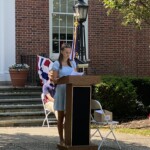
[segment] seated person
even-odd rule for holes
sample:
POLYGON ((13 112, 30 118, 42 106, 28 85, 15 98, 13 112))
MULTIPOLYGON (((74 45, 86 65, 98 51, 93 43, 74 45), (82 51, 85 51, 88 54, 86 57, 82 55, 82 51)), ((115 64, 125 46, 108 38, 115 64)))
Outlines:
POLYGON ((53 98, 55 93, 56 85, 54 84, 53 75, 53 70, 50 70, 48 74, 49 79, 43 86, 42 91, 44 95, 44 102, 45 108, 54 113, 56 117, 57 120, 58 116, 57 118, 57 113, 58 112, 54 111, 54 98, 53 98))

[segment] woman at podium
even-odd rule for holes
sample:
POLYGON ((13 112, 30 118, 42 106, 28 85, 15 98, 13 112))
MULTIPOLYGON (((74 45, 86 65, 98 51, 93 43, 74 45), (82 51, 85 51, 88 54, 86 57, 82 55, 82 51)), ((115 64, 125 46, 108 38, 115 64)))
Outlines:
MULTIPOLYGON (((55 61, 52 67, 52 69, 54 72, 54 78, 55 80, 64 76, 66 76, 71 75, 72 71, 76 71, 76 65, 75 61, 70 61, 71 47, 71 46, 67 44, 63 44, 60 50, 60 54, 58 60, 55 61)), ((64 84, 60 84, 62 85, 57 85, 56 89, 56 93, 54 97, 55 99, 54 104, 54 108, 57 112, 58 110, 58 131, 60 140, 60 144, 64 144, 63 129, 63 125, 65 114, 66 95, 66 85, 64 84)))

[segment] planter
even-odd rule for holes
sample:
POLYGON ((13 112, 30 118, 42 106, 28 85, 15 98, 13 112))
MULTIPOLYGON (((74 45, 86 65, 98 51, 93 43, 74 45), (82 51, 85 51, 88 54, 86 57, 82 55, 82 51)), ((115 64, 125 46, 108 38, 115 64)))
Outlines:
POLYGON ((9 69, 9 71, 11 79, 12 85, 15 87, 24 87, 26 84, 28 73, 29 70, 27 69, 9 69))

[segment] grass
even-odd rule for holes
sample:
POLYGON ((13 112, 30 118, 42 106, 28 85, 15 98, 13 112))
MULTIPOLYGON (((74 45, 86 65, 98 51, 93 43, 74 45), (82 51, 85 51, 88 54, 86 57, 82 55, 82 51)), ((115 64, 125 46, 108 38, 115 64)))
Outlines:
POLYGON ((138 129, 124 128, 116 128, 115 131, 117 132, 124 133, 133 134, 146 136, 150 136, 150 129, 138 129))
MULTIPOLYGON (((115 131, 116 132, 130 134, 141 135, 146 136, 150 136, 150 129, 137 129, 127 128, 123 127, 125 128, 118 127, 120 128, 116 128, 115 131)), ((108 127, 103 127, 100 129, 104 130, 108 130, 108 127)), ((91 128, 95 128, 95 125, 91 125, 91 128)))

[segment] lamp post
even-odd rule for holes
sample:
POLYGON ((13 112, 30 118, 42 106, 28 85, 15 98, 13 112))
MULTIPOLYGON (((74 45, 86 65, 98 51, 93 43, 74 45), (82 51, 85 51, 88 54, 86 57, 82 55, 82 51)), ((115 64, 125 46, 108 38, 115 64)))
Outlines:
POLYGON ((86 61, 86 54, 85 39, 85 29, 83 23, 84 22, 86 21, 88 9, 88 5, 83 1, 85 0, 78 0, 78 2, 74 7, 75 15, 77 20, 79 24, 78 32, 77 35, 78 33, 79 47, 79 59, 82 61, 86 61))

